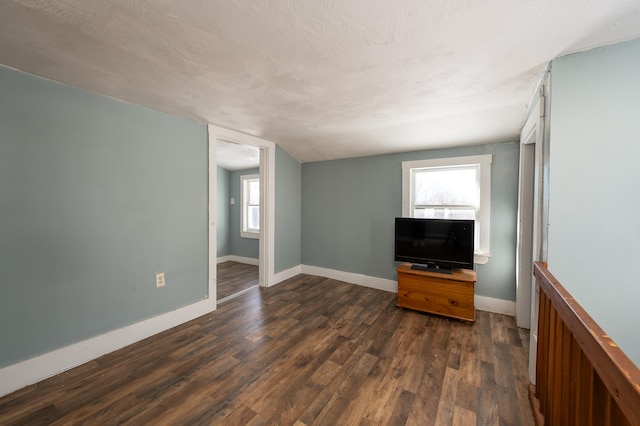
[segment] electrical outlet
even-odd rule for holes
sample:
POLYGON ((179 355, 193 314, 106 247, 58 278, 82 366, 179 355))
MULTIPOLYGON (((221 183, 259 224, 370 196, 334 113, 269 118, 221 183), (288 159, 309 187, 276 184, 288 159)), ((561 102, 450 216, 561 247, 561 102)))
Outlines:
POLYGON ((230 200, 230 204, 233 205, 235 205, 235 198, 231 198, 230 200))
POLYGON ((156 287, 161 287, 165 286, 165 276, 163 272, 161 273, 156 274, 156 287))

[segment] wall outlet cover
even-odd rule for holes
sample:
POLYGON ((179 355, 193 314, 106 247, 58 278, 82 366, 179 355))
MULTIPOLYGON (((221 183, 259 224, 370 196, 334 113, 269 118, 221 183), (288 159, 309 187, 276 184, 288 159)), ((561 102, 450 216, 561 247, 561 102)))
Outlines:
POLYGON ((165 278, 164 273, 159 273, 157 274, 156 275, 156 287, 161 287, 165 286, 165 278))

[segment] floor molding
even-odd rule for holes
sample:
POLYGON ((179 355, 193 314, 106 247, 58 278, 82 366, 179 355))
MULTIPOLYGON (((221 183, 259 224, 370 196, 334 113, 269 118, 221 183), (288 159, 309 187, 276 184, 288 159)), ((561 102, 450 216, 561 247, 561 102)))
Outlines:
POLYGON ((507 315, 511 316, 515 316, 515 302, 511 301, 482 296, 476 294, 474 300, 475 298, 475 305, 476 309, 489 312, 507 315))
MULTIPOLYGON (((307 274, 325 277, 381 290, 397 293, 397 281, 336 270, 314 266, 306 265, 301 265, 301 272, 307 274)), ((483 296, 475 295, 474 299, 476 308, 480 310, 495 313, 503 314, 511 316, 515 316, 515 302, 483 296)))
POLYGON ((259 288, 259 285, 254 285, 252 286, 247 288, 230 295, 218 300, 217 303, 219 305, 225 302, 248 292, 254 289, 259 288))
POLYGON ((298 265, 296 266, 288 269, 277 273, 274 275, 274 284, 272 285, 278 284, 286 280, 294 277, 297 275, 301 274, 302 266, 303 265, 298 265))
MULTIPOLYGON (((194 304, 142 321, 53 351, 0 369, 0 397, 29 385, 33 384, 141 340, 211 312, 216 308, 216 301, 206 299, 194 304)), ((276 274, 276 284, 291 278, 301 273, 329 278, 366 287, 397 293, 397 281, 308 265, 299 265, 276 274)), ((475 295, 475 303, 478 310, 515 316, 515 302, 475 295)), ((257 259, 245 258, 231 256, 233 261, 257 265, 257 259), (248 259, 256 263, 241 261, 248 259)), ((229 298, 217 302, 222 303, 229 298)))
POLYGON ((216 309, 216 304, 214 300, 206 299, 201 301, 134 324, 93 337, 41 355, 0 369, 0 397, 90 361, 99 357, 206 314, 216 309))
POLYGON ((259 264, 259 259, 239 256, 233 255, 229 255, 217 258, 217 263, 221 263, 229 261, 232 261, 240 263, 258 266, 259 264))
POLYGON ((363 286, 395 293, 397 293, 397 281, 348 272, 308 265, 302 265, 301 273, 325 277, 363 286))
POLYGON ((534 425, 527 399, 527 372, 528 332, 518 331, 514 318, 478 311, 475 325, 469 326, 460 321, 401 310, 395 306, 396 294, 318 277, 301 274, 271 289, 256 289, 225 303, 213 314, 198 318, 188 326, 157 335, 109 356, 109 362, 92 363, 51 382, 28 388, 7 399, 0 410, 0 424, 213 424, 295 424, 350 425, 362 423, 380 425, 406 423, 473 424, 498 423, 500 414, 513 424, 534 425), (491 339, 497 333, 510 339, 491 339), (387 374, 376 374, 380 368, 389 370, 387 374), (466 408, 453 408, 456 400, 466 408))

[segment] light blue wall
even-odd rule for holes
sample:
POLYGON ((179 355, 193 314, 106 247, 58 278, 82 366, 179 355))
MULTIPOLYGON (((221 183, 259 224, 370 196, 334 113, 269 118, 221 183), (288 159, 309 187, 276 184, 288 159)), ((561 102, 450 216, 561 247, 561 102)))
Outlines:
POLYGON ((240 236, 241 224, 241 176, 255 174, 259 174, 259 168, 234 171, 229 172, 229 198, 235 198, 235 204, 229 206, 229 254, 232 255, 254 259, 259 259, 259 239, 245 238, 240 236))
POLYGON ((393 228, 394 218, 401 215, 402 161, 486 154, 493 154, 492 174, 491 227, 491 260, 486 264, 477 266, 478 279, 476 294, 511 301, 515 300, 515 266, 518 166, 519 146, 517 142, 507 142, 474 146, 302 164, 302 260, 303 264, 395 280, 397 263, 393 259, 393 228))
POLYGON ((276 169, 275 212, 275 272, 280 272, 301 264, 301 187, 302 171, 301 164, 277 146, 276 151, 275 165, 276 169))
POLYGON ((207 296, 207 222, 208 198, 207 131, 204 125, 0 67, 0 368, 203 299, 207 296), (156 272, 166 272, 166 287, 155 288, 156 272))
POLYGON ((230 254, 229 231, 229 178, 230 172, 224 168, 217 166, 217 194, 216 201, 217 227, 216 231, 217 239, 217 257, 222 257, 230 254))
POLYGON ((585 309, 618 344, 636 364, 640 366, 640 345, 637 308, 640 297, 640 287, 633 268, 640 258, 640 168, 638 164, 640 151, 640 39, 564 57, 554 60, 551 67, 549 261, 549 269, 585 309))

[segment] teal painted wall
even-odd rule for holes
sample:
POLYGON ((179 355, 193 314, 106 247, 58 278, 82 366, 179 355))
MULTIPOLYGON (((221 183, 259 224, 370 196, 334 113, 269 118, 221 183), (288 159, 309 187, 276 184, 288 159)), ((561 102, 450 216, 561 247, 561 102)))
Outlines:
POLYGON ((636 364, 640 366, 640 342, 638 338, 637 303, 640 298, 640 286, 634 276, 633 267, 640 257, 640 222, 637 218, 640 207, 640 126, 638 101, 640 97, 640 39, 555 59, 551 67, 550 164, 549 269, 576 299, 636 364))
POLYGON ((301 164, 281 149, 276 146, 275 169, 276 167, 275 188, 275 253, 274 266, 275 272, 280 272, 301 264, 301 191, 302 169, 301 164))
POLYGON ((259 239, 245 238, 240 236, 241 224, 241 176, 255 174, 259 174, 259 168, 244 170, 234 171, 230 171, 229 176, 229 197, 228 204, 231 197, 235 199, 235 204, 229 206, 229 255, 233 255, 255 259, 259 259, 259 239))
POLYGON ((511 301, 515 300, 515 265, 518 169, 519 147, 517 141, 474 146, 302 164, 302 264, 315 266, 395 280, 397 263, 393 261, 393 228, 394 218, 401 215, 402 161, 486 154, 493 154, 492 174, 491 229, 491 258, 487 264, 477 266, 478 279, 476 294, 511 301))
POLYGON ((217 248, 217 257, 222 257, 230 254, 229 231, 229 178, 230 172, 222 167, 217 166, 217 180, 216 184, 217 188, 216 206, 217 226, 216 230, 217 248))
POLYGON ((207 130, 204 125, 0 67, 0 348, 0 368, 204 299, 207 294, 207 223, 208 199, 207 130), (155 289, 156 272, 166 272, 166 287, 155 289))

